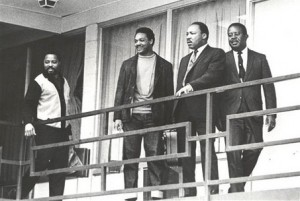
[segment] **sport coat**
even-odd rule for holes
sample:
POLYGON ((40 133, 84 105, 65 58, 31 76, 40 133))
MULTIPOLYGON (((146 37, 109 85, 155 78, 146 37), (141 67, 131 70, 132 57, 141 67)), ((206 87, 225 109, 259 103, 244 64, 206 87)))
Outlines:
MULTIPOLYGON (((251 111, 262 110, 261 85, 231 90, 224 92, 222 96, 222 117, 226 119, 226 115, 231 114, 237 113, 243 100, 247 105, 248 109, 251 111)), ((272 75, 265 55, 256 52, 248 49, 248 58, 246 71, 244 80, 245 82, 255 80, 272 77, 272 75)), ((232 50, 226 53, 226 59, 225 80, 225 85, 228 85, 241 82, 239 78, 238 73, 237 67, 234 58, 233 52, 232 50)), ((276 96, 274 84, 264 84, 263 87, 265 99, 266 109, 278 107, 276 101, 276 96)), ((263 124, 263 117, 259 116, 253 118, 263 124)), ((262 136, 256 136, 259 141, 262 141, 262 136)))
MULTIPOLYGON (((136 55, 123 62, 120 72, 119 76, 115 98, 115 106, 133 103, 133 100, 136 88, 137 66, 138 55, 136 55)), ((154 84, 153 99, 168 96, 174 95, 173 78, 173 73, 172 64, 156 54, 156 62, 155 71, 154 84)), ((151 108, 152 110, 153 121, 158 125, 166 124, 171 122, 171 114, 173 105, 171 101, 157 104, 152 104, 151 108)), ((128 122, 131 118, 131 114, 130 109, 123 109, 125 110, 114 112, 114 120, 120 119, 124 122, 128 122)))
MULTIPOLYGON (((199 90, 220 86, 223 73, 225 66, 225 52, 221 49, 217 48, 213 48, 207 45, 198 57, 190 71, 188 73, 185 80, 186 84, 190 84, 193 88, 194 91, 199 90)), ((173 112, 176 117, 176 110, 178 103, 185 100, 188 107, 188 113, 198 118, 205 120, 206 114, 206 96, 202 95, 200 96, 196 96, 175 101, 174 106, 173 112)), ((177 86, 177 91, 183 87, 183 80, 186 73, 187 68, 192 52, 181 59, 178 73, 177 86)))

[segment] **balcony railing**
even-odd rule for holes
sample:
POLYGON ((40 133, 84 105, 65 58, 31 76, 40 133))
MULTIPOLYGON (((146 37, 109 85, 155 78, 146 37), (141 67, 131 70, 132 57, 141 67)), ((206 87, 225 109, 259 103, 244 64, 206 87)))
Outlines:
MULTIPOLYGON (((300 176, 300 171, 294 172, 274 174, 258 176, 244 177, 216 180, 211 180, 210 176, 211 164, 211 155, 212 139, 222 137, 226 138, 226 152, 247 149, 254 149, 271 146, 294 143, 300 142, 300 138, 258 143, 231 146, 229 143, 231 136, 230 128, 224 132, 212 133, 213 129, 212 125, 212 103, 214 94, 230 90, 258 85, 267 84, 294 79, 300 78, 300 73, 282 76, 252 81, 230 85, 198 91, 183 95, 180 97, 170 96, 142 102, 113 107, 72 115, 66 117, 58 118, 37 122, 36 124, 46 124, 61 121, 87 117, 102 114, 103 116, 102 122, 105 122, 102 130, 97 137, 82 139, 59 143, 36 146, 32 146, 31 151, 30 164, 31 176, 38 176, 47 175, 55 173, 67 172, 97 168, 101 168, 101 190, 98 192, 84 193, 43 198, 29 199, 39 201, 46 200, 69 199, 109 195, 142 192, 147 192, 155 190, 167 190, 201 186, 205 188, 205 200, 210 200, 210 194, 209 188, 213 185, 244 182, 249 181, 262 180, 278 178, 300 176), (133 135, 143 135, 149 132, 166 130, 180 128, 184 127, 186 131, 186 149, 184 153, 178 153, 141 158, 119 161, 115 161, 86 165, 78 167, 66 168, 36 172, 34 170, 34 152, 39 150, 62 146, 69 146, 106 140, 125 137, 133 135), (203 182, 183 183, 138 188, 119 190, 106 190, 106 167, 119 166, 126 164, 185 157, 190 155, 190 142, 206 140, 205 173, 205 179, 203 182), (108 121, 109 113, 124 109, 147 105, 155 104, 168 101, 171 101, 199 95, 206 95, 206 102, 207 106, 206 117, 206 134, 199 136, 191 136, 191 123, 187 122, 161 126, 108 135, 108 121)), ((228 115, 226 119, 227 128, 229 128, 230 121, 234 119, 254 116, 258 116, 300 110, 300 105, 242 113, 238 114, 228 115)), ((0 164, 17 165, 21 167, 29 164, 28 161, 14 161, 2 159, 2 148, 0 148, 0 164)), ((21 185, 21 174, 19 174, 18 184, 17 199, 20 199, 21 185)), ((19 126, 23 126, 20 124, 13 124, 9 122, 0 121, 0 125, 19 126)))

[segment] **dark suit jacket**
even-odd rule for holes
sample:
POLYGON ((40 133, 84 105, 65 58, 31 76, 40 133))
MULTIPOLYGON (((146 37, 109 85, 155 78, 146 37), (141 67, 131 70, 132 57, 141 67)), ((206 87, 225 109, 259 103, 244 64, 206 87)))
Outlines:
MULTIPOLYGON (((207 45, 195 62, 193 67, 189 72, 186 78, 186 84, 189 83, 193 87, 194 91, 199 90, 220 86, 224 68, 225 68, 225 52, 221 49, 217 48, 213 48, 207 45)), ((206 96, 198 96, 182 99, 174 103, 174 112, 176 117, 176 110, 178 103, 185 100, 188 107, 188 113, 198 118, 205 120, 206 114, 206 96)), ((186 72, 190 57, 191 57, 192 52, 181 59, 178 73, 177 86, 177 91, 183 87, 182 83, 186 72)))
MULTIPOLYGON (((124 61, 121 67, 115 98, 115 106, 133 103, 134 94, 136 87, 137 65, 138 55, 135 56, 128 59, 129 60, 124 61)), ((153 99, 168 96, 174 95, 173 80, 173 75, 172 64, 162 58, 158 54, 157 57, 155 69, 153 99)), ((169 101, 170 102, 166 102, 152 105, 152 110, 153 120, 157 125, 161 125, 166 124, 171 122, 171 113, 173 104, 169 101)), ((125 110, 114 112, 114 120, 120 119, 124 122, 128 122, 131 118, 131 114, 130 109, 123 109, 125 110)))
MULTIPOLYGON (((251 111, 262 110, 261 85, 250 87, 226 91, 222 96, 222 102, 223 100, 222 109, 222 114, 223 118, 226 118, 226 115, 231 114, 237 113, 240 106, 243 98, 246 103, 249 110, 251 111)), ((265 55, 258 53, 248 49, 248 59, 245 77, 245 82, 255 80, 272 77, 272 75, 265 55)), ((237 83, 241 82, 238 76, 238 71, 235 62, 234 58, 233 51, 226 52, 226 63, 225 78, 224 80, 226 85, 237 83)), ((276 96, 274 84, 265 84, 263 86, 265 98, 266 108, 276 108, 276 96)), ((263 125, 263 117, 254 117, 254 119, 258 121, 263 125)), ((260 132, 260 136, 256 136, 259 141, 262 141, 262 137, 260 132)))

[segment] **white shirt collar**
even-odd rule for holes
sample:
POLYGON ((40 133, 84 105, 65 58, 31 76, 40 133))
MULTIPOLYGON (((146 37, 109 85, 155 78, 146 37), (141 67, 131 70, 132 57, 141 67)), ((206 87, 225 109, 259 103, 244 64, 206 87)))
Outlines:
MULTIPOLYGON (((242 53, 242 55, 248 54, 248 47, 246 47, 241 51, 242 53)), ((236 54, 239 52, 237 51, 232 51, 236 54)))
MULTIPOLYGON (((206 44, 198 48, 197 51, 198 51, 196 55, 196 58, 198 58, 198 57, 202 52, 208 44, 207 42, 206 44)), ((193 53, 195 51, 194 49, 193 53)))

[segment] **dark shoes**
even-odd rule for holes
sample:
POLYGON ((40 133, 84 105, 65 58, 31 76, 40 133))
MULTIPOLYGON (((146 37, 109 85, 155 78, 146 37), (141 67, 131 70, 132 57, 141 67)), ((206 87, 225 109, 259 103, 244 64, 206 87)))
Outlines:
MULTIPOLYGON (((196 197, 197 195, 197 190, 196 192, 195 188, 187 188, 186 190, 185 188, 185 193, 184 197, 196 197)), ((215 194, 219 194, 219 189, 217 188, 212 188, 211 190, 210 188, 210 193, 211 195, 215 194)))
POLYGON ((126 201, 136 201, 137 200, 136 196, 135 198, 130 198, 124 200, 126 201))
MULTIPOLYGON (((135 201, 138 199, 136 198, 127 198, 129 199, 125 199, 125 201, 135 201)), ((149 200, 160 200, 163 198, 153 197, 149 200)))
POLYGON ((185 188, 184 191, 184 197, 195 197, 197 194, 197 189, 194 187, 190 187, 192 188, 185 188))
MULTIPOLYGON (((157 190, 153 191, 151 191, 151 196, 150 200, 162 200, 163 198, 163 191, 157 190)), ((127 201, 136 201, 137 199, 137 197, 134 197, 137 195, 130 195, 133 196, 126 199, 124 200, 127 201)))
POLYGON ((152 196, 151 200, 161 200, 163 198, 153 197, 152 196))

